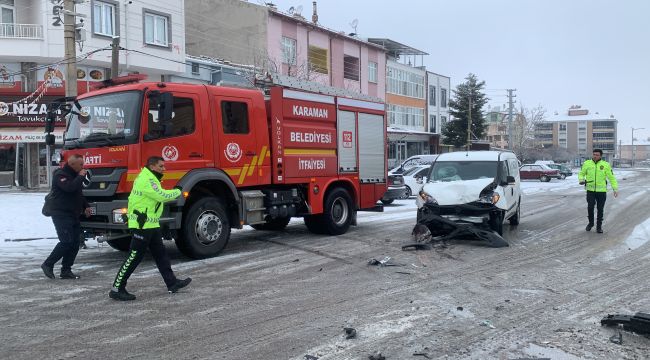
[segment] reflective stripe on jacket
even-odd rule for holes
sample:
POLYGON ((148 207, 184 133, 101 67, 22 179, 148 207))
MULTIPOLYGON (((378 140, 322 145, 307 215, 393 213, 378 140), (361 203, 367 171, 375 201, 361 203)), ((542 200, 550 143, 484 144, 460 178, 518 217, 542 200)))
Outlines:
POLYGON ((599 160, 597 163, 590 159, 583 163, 583 164, 578 177, 580 181, 586 181, 586 190, 594 192, 607 192, 607 182, 609 182, 614 191, 618 191, 618 186, 616 178, 614 176, 613 172, 609 163, 603 160, 599 160))
POLYGON ((131 192, 128 199, 128 228, 140 228, 135 211, 146 214, 146 220, 142 228, 147 229, 160 227, 159 222, 160 217, 163 211, 163 203, 171 201, 181 195, 181 191, 178 189, 167 190, 163 189, 158 179, 149 169, 145 167, 136 178, 131 192))

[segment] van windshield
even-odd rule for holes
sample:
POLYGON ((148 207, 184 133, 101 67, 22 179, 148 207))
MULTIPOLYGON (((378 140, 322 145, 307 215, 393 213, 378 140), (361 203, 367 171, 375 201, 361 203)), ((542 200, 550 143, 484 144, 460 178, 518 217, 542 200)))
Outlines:
POLYGON ((435 162, 432 167, 431 174, 429 182, 450 181, 464 180, 485 179, 483 178, 495 179, 497 175, 497 162, 493 161, 466 161, 454 162, 450 161, 448 162, 435 162))

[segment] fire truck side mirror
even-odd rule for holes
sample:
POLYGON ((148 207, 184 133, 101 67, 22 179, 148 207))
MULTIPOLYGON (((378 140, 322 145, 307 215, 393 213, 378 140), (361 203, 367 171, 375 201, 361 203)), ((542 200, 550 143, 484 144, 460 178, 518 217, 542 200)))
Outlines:
POLYGON ((173 95, 170 93, 161 93, 158 103, 158 121, 164 122, 171 121, 172 117, 173 105, 173 95))

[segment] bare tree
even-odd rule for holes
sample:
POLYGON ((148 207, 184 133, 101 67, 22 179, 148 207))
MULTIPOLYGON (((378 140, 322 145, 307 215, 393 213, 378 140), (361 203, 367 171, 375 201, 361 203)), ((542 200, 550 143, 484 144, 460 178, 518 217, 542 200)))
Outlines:
POLYGON ((538 147, 535 142, 535 127, 546 120, 546 109, 541 105, 531 108, 527 108, 521 103, 519 110, 514 116, 513 123, 513 150, 519 159, 530 159, 532 154, 538 147))

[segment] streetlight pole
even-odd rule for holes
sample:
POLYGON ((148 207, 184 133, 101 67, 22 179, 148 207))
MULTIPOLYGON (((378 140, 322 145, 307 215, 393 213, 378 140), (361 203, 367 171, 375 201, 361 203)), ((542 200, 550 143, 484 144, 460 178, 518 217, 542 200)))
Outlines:
POLYGON ((468 118, 467 133, 467 151, 470 151, 471 145, 471 129, 472 119, 471 115, 472 105, 472 89, 470 89, 469 100, 468 118))
POLYGON ((632 139, 631 144, 632 150, 631 148, 632 154, 632 167, 635 167, 635 157, 634 138, 634 131, 644 129, 646 128, 636 128, 632 127, 632 139))

